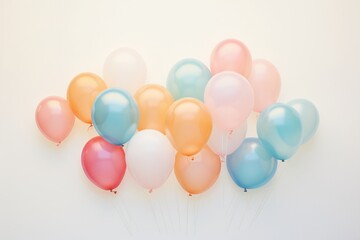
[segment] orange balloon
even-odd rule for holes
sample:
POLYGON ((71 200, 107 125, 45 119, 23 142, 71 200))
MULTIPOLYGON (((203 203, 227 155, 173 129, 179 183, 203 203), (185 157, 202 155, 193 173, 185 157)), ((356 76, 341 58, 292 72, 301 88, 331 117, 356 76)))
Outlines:
POLYGON ((91 73, 82 73, 73 78, 68 87, 67 94, 67 98, 71 108, 73 112, 76 116, 78 118, 83 122, 91 124, 92 122, 91 116, 92 108, 94 101, 98 94, 107 88, 106 84, 100 77, 95 74, 91 73))
POLYGON ((138 126, 138 130, 148 129, 152 129, 157 130, 165 134, 166 120, 167 113, 170 107, 173 102, 173 98, 167 89, 159 85, 153 84, 149 84, 142 87, 136 92, 134 96, 139 108, 140 116, 138 126))
POLYGON ((199 152, 207 142, 212 130, 212 122, 210 114, 204 104, 198 100, 193 98, 183 98, 173 103, 169 110, 167 118, 167 124, 166 133, 168 137, 172 143, 175 149, 182 154, 187 156, 191 156, 199 152))
POLYGON ((209 189, 216 181, 220 173, 221 167, 221 161, 219 156, 212 152, 208 146, 205 146, 198 154, 193 157, 185 156, 177 152, 175 163, 174 170, 176 177, 182 188, 190 194, 198 194, 203 192, 209 189))

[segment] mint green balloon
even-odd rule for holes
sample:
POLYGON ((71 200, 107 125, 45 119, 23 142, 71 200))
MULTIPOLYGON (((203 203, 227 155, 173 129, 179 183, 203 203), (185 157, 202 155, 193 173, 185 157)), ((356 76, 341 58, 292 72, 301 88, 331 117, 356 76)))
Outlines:
POLYGON ((210 69, 209 71, 208 67, 198 60, 194 59, 183 59, 175 64, 170 71, 168 75, 167 82, 167 88, 173 96, 175 100, 187 97, 191 97, 203 101, 205 88, 211 76, 210 69))

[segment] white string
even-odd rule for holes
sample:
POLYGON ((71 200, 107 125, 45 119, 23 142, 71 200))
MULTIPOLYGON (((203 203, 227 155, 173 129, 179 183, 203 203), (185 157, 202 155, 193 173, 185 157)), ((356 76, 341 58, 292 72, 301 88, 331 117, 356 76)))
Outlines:
POLYGON ((160 227, 156 214, 156 212, 153 205, 152 200, 150 195, 152 194, 148 194, 148 199, 151 209, 153 216, 157 226, 158 233, 161 233, 160 228, 160 227))
POLYGON ((121 221, 122 221, 124 226, 125 226, 125 228, 130 236, 132 236, 133 235, 130 227, 128 223, 123 215, 123 213, 121 213, 121 212, 118 208, 114 201, 111 201, 114 208, 120 217, 121 221))

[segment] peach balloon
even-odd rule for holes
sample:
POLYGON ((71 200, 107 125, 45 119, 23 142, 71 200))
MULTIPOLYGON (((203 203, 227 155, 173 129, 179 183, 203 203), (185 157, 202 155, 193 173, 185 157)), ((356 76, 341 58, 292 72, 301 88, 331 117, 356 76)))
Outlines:
POLYGON ((273 64, 266 60, 258 59, 253 61, 251 74, 248 80, 252 86, 254 91, 254 111, 260 112, 270 105, 276 102, 279 96, 280 92, 281 84, 281 80, 279 72, 273 64))
POLYGON ((98 94, 106 89, 107 87, 104 81, 100 77, 95 74, 91 73, 82 73, 73 78, 68 87, 67 94, 67 98, 69 102, 71 108, 74 114, 82 121, 91 125, 92 121, 91 114, 94 101, 98 94))
POLYGON ((238 73, 242 75, 247 78, 248 78, 251 72, 252 60, 251 55, 247 47, 243 43, 238 40, 234 39, 227 39, 217 44, 212 52, 211 57, 211 73, 214 75, 220 72, 225 71, 233 71, 238 73))
POLYGON ((209 189, 216 181, 220 173, 221 167, 221 162, 219 156, 212 152, 208 146, 205 146, 198 154, 192 157, 185 156, 177 152, 175 163, 174 170, 176 177, 182 188, 190 194, 198 194, 203 192, 209 189))
POLYGON ((173 98, 169 91, 164 87, 154 84, 149 84, 144 86, 137 91, 134 96, 139 108, 140 113, 140 117, 138 125, 138 130, 148 129, 152 129, 157 130, 165 134, 166 123, 166 119, 167 113, 170 107, 173 102, 173 98))
POLYGON ((193 98, 183 98, 173 103, 169 110, 167 117, 166 134, 170 140, 176 150, 182 154, 187 156, 191 156, 197 153, 201 150, 208 140, 212 130, 212 122, 210 114, 204 104, 198 100, 193 98))
POLYGON ((73 114, 67 101, 60 97, 55 96, 51 96, 42 100, 39 104, 36 110, 35 116, 37 125, 41 132, 50 140, 56 143, 61 143, 68 135, 72 129, 74 124, 75 118, 73 114))

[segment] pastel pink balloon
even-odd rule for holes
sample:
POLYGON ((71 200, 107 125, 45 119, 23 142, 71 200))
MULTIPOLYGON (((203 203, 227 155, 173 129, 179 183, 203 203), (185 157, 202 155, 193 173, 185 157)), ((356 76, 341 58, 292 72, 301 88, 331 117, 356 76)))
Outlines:
POLYGON ((50 140, 56 143, 60 143, 68 136, 72 129, 74 124, 75 118, 73 113, 67 101, 60 97, 55 96, 51 96, 44 99, 40 102, 36 110, 35 117, 37 125, 41 132, 50 140))
POLYGON ((126 168, 125 154, 123 148, 120 146, 110 144, 101 137, 97 136, 88 141, 84 147, 82 153, 81 159, 82 163, 82 167, 86 175, 90 181, 100 188, 106 190, 112 190, 116 188, 121 182, 124 176, 126 168))
POLYGON ((221 129, 227 131, 231 131, 236 129, 243 125, 252 111, 254 104, 254 97, 253 90, 247 79, 246 79, 241 75, 234 72, 225 71, 217 74, 211 78, 207 85, 204 98, 205 104, 211 114, 214 125, 216 125, 221 129))
POLYGON ((254 104, 254 111, 260 112, 270 105, 276 102, 279 96, 280 92, 281 84, 281 80, 279 72, 273 64, 266 60, 259 59, 253 61, 251 74, 249 78, 249 81, 252 86, 254 90, 255 103, 254 104))
POLYGON ((252 59, 249 51, 247 47, 243 43, 238 40, 234 39, 227 39, 217 44, 212 52, 210 68, 213 75, 223 71, 233 71, 238 73, 242 75, 247 78, 248 78, 251 72, 252 59))

